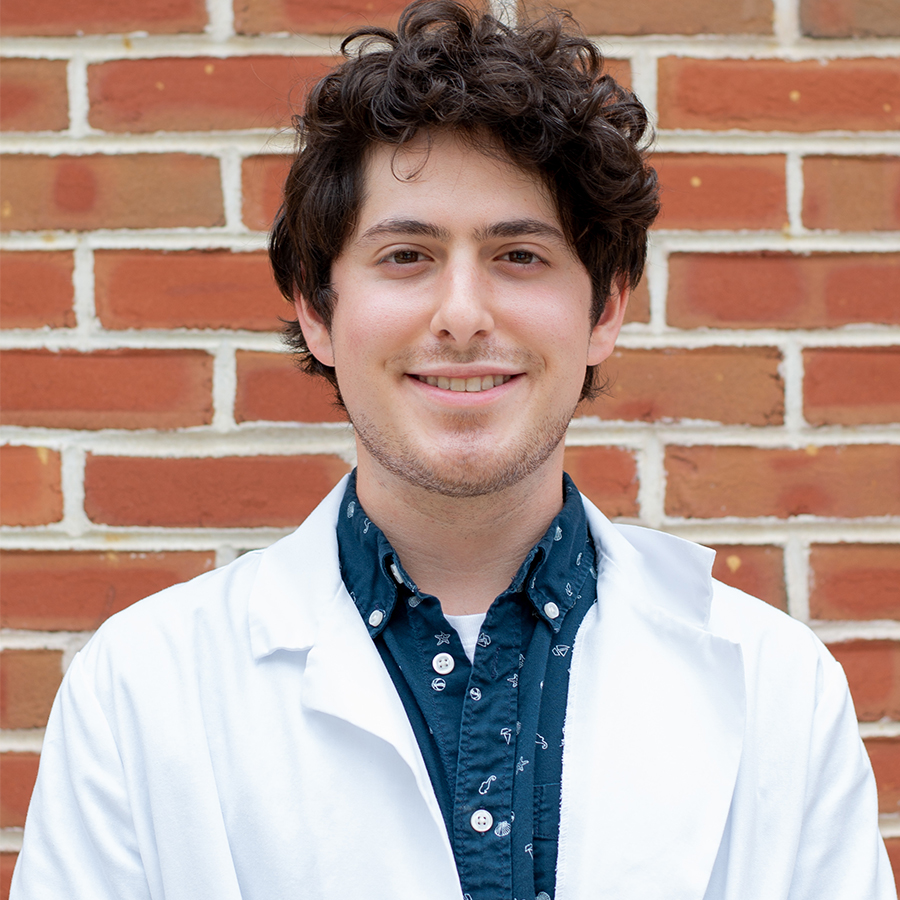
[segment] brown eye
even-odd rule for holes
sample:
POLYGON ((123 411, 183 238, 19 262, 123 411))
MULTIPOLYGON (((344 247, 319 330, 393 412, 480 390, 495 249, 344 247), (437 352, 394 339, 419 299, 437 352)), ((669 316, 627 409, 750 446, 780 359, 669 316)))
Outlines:
POLYGON ((392 253, 389 258, 389 261, 400 264, 408 264, 418 262, 420 258, 419 252, 414 250, 399 250, 392 253))
POLYGON ((530 264, 536 261, 537 259, 536 254, 523 250, 514 250, 507 253, 506 256, 510 262, 521 264, 530 264))

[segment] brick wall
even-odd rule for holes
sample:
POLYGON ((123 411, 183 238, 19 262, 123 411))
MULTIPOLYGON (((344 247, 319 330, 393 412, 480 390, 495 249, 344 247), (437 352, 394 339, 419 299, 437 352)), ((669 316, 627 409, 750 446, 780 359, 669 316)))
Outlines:
MULTIPOLYGON (((70 658, 104 617, 151 592, 269 543, 298 522, 353 461, 352 440, 321 388, 292 371, 273 330, 286 308, 272 285, 263 251, 290 145, 284 126, 310 79, 326 69, 341 34, 363 20, 392 24, 401 2, 230 0, 4 0, 2 16, 2 275, 2 650, 0 654, 0 859, 8 882, 53 693, 70 658)), ((656 115, 665 211, 653 237, 649 271, 609 369, 614 394, 583 409, 570 429, 569 470, 609 514, 694 538, 719 550, 716 574, 811 623, 846 668, 880 786, 884 834, 900 869, 900 548, 900 5, 871 0, 576 0, 571 7, 656 115)))

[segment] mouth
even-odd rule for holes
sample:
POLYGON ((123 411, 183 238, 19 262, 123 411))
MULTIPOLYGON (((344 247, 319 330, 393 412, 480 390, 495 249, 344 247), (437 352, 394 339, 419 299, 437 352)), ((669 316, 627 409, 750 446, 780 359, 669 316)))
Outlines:
POLYGON ((475 393, 489 390, 511 381, 512 375, 490 375, 466 377, 467 378, 457 377, 452 378, 441 376, 416 376, 417 380, 437 388, 454 392, 464 392, 475 393))

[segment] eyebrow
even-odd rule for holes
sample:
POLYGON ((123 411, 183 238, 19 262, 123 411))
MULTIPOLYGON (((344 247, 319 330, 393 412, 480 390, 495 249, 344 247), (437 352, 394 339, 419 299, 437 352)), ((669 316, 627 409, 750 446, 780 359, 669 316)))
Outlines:
MULTIPOLYGON (((564 234, 559 228, 539 219, 525 218, 494 223, 476 231, 475 238, 480 241, 495 238, 514 238, 528 236, 545 237, 568 245, 564 234)), ((381 221, 366 230, 359 238, 359 242, 363 243, 379 237, 404 235, 429 237, 446 243, 452 237, 449 230, 438 225, 417 220, 396 218, 381 221)))

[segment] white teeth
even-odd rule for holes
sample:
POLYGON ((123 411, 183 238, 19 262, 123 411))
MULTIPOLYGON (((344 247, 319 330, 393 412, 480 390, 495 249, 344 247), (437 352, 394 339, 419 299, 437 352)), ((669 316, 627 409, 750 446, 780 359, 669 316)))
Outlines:
POLYGON ((509 381, 512 376, 506 375, 488 375, 484 376, 475 376, 467 378, 450 378, 442 376, 430 376, 420 377, 421 380, 430 385, 440 389, 458 392, 479 392, 492 389, 509 381))

